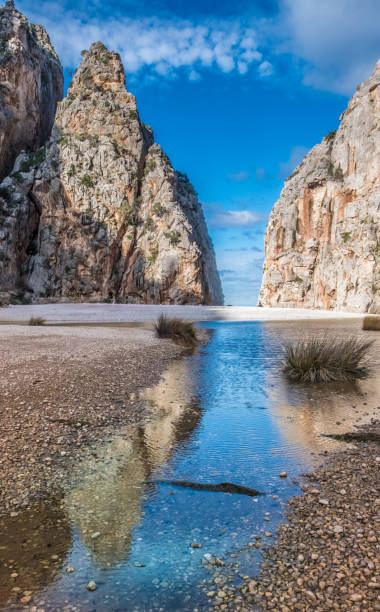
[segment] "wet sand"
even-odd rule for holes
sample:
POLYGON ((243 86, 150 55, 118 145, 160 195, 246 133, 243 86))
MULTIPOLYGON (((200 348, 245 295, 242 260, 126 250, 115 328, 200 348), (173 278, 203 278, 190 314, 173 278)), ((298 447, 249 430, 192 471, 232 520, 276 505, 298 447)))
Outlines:
POLYGON ((151 329, 113 328, 5 326, 0 329, 0 390, 1 398, 0 443, 2 451, 0 459, 0 512, 14 511, 25 506, 48 490, 50 495, 57 485, 61 486, 70 473, 70 469, 82 448, 104 437, 108 430, 140 421, 144 416, 145 403, 140 396, 141 391, 157 382, 169 360, 179 355, 183 350, 169 341, 157 339, 151 329))

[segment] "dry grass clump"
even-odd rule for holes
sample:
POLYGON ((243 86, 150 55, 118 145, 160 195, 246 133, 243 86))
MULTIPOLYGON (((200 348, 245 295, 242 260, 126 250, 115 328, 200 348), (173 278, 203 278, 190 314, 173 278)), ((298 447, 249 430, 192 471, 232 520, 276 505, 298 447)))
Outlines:
POLYGON ((188 347, 192 347, 197 344, 197 340, 195 328, 193 322, 184 320, 177 318, 170 318, 162 314, 161 314, 155 323, 154 328, 158 337, 163 338, 168 338, 172 340, 176 343, 188 347))
POLYGON ((307 338, 285 345, 284 350, 283 372, 292 381, 308 383, 330 382, 334 381, 345 382, 366 377, 369 373, 368 352, 373 342, 359 338, 337 339, 326 337, 320 338, 307 338))
POLYGON ((28 322, 28 325, 33 326, 40 326, 44 325, 45 321, 45 319, 41 317, 31 317, 28 322))
POLYGON ((365 316, 363 320, 363 324, 362 328, 363 330, 374 331, 380 331, 380 316, 378 315, 372 315, 368 316, 365 316))

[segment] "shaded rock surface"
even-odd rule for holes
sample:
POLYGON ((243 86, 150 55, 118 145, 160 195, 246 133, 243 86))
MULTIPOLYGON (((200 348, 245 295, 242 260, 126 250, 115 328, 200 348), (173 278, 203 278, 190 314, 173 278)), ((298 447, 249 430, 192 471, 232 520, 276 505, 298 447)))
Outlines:
POLYGON ((62 99, 63 87, 63 76, 61 64, 51 44, 45 29, 39 25, 29 24, 24 15, 15 9, 12 1, 8 1, 0 10, 0 175, 2 179, 11 170, 17 156, 21 150, 34 151, 43 144, 50 135, 58 101, 62 99))
POLYGON ((259 301, 261 306, 299 307, 371 312, 380 310, 380 60, 371 77, 359 86, 342 116, 339 129, 327 135, 319 145, 315 146, 287 181, 271 213, 266 231, 265 244, 266 257, 259 301))
POLYGON ((126 90, 124 70, 118 54, 109 51, 99 41, 83 54, 83 60, 73 79, 66 98, 59 105, 54 126, 49 140, 34 154, 21 153, 16 160, 12 174, 5 179, 0 187, 0 201, 3 219, 0 241, 0 291, 21 290, 32 298, 49 298, 73 300, 96 300, 113 299, 132 303, 222 304, 223 298, 213 250, 198 197, 186 176, 174 170, 168 158, 154 141, 152 130, 140 121, 134 96, 126 90))

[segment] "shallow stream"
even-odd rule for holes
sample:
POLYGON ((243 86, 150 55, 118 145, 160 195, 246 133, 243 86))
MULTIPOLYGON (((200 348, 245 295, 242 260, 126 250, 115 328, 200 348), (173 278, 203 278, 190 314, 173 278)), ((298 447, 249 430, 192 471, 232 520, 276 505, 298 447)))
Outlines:
POLYGON ((347 321, 342 324, 325 322, 313 323, 212 322, 201 325, 211 329, 211 340, 194 354, 172 362, 159 384, 145 393, 152 416, 145 426, 122 430, 112 438, 89 450, 73 476, 71 486, 60 499, 47 500, 0 523, 0 604, 5 610, 12 588, 19 588, 27 606, 35 605, 34 610, 129 611, 211 609, 212 598, 206 594, 224 583, 239 582, 242 575, 256 573, 260 560, 260 541, 264 546, 273 541, 278 524, 284 517, 283 501, 300 492, 296 477, 321 462, 320 454, 341 444, 320 436, 324 433, 351 431, 355 424, 367 421, 374 413, 379 396, 375 375, 357 385, 331 385, 308 387, 289 385, 280 374, 279 363, 283 341, 307 332, 318 333, 327 327, 333 334, 357 333, 358 323, 347 321), (264 494, 253 497, 243 494, 207 491, 173 485, 171 481, 211 484, 229 482, 258 490, 264 494), (85 588, 88 581, 96 581, 97 589, 91 593, 85 588), (287 478, 278 476, 285 471, 287 478))

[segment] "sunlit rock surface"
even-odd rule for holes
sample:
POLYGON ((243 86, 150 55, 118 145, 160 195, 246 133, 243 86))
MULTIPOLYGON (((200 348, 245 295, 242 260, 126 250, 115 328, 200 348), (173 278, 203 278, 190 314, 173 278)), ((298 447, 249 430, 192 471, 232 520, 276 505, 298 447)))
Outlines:
POLYGON ((315 146, 286 182, 279 199, 272 210, 267 227, 265 242, 266 257, 259 302, 262 306, 298 307, 358 311, 376 311, 380 308, 380 72, 380 60, 371 77, 359 86, 342 116, 339 129, 327 135, 320 144, 315 146))
POLYGON ((0 288, 4 291, 19 287, 35 298, 61 298, 69 300, 114 300, 135 303, 204 304, 222 304, 223 297, 213 249, 197 195, 186 176, 174 170, 168 158, 154 141, 152 130, 140 121, 134 96, 126 90, 124 70, 118 54, 109 51, 99 41, 83 54, 83 60, 63 101, 59 106, 52 134, 48 141, 34 156, 22 154, 17 158, 13 172, 0 187, 0 202, 4 220, 0 246, 0 288))

